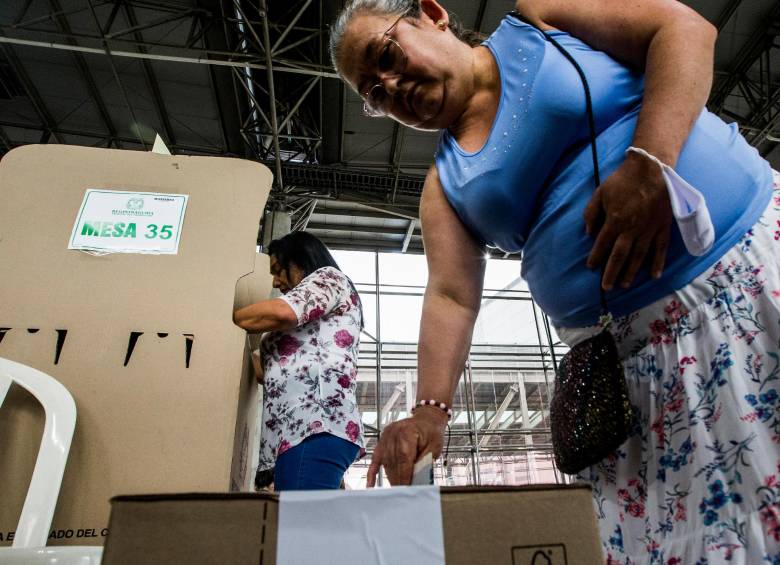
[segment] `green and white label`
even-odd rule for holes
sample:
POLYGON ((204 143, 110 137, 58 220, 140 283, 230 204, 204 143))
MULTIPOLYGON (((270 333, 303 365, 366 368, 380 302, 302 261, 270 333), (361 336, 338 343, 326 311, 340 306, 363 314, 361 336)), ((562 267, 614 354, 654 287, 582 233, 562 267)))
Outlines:
POLYGON ((123 253, 177 254, 184 217, 189 195, 133 192, 87 189, 73 229, 68 248, 73 249, 100 252, 123 253))

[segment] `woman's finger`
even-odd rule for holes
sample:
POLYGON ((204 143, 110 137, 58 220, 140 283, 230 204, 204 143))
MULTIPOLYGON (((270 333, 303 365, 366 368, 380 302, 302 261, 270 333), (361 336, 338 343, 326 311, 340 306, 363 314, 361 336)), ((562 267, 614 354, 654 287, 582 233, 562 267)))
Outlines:
POLYGON ((404 432, 403 427, 406 422, 405 420, 390 425, 385 432, 385 444, 386 452, 384 460, 384 466, 387 477, 389 481, 392 485, 398 484, 399 468, 403 455, 401 450, 404 439, 404 432))
POLYGON ((601 194, 599 189, 597 189, 583 212, 583 216, 586 227, 586 233, 593 235, 597 230, 598 219, 601 215, 602 208, 601 199, 601 194))
POLYGON ((622 277, 621 286, 624 288, 629 288, 636 276, 649 250, 653 240, 652 236, 644 236, 635 240, 629 262, 622 277))
POLYGON ((658 278, 662 275, 665 264, 665 261, 670 239, 670 227, 666 226, 656 235, 655 242, 655 249, 653 261, 651 269, 651 274, 654 278, 658 278))
POLYGON ((394 484, 393 479, 395 476, 398 459, 398 444, 401 435, 395 427, 402 425, 398 423, 393 423, 383 430, 379 440, 383 440, 383 464, 386 476, 392 485, 394 484))
POLYGON ((373 488, 376 483, 376 477, 382 465, 382 452, 381 441, 375 448, 372 457, 367 476, 367 488, 373 488))
POLYGON ((614 245, 616 236, 613 232, 611 225, 605 224, 599 232, 590 254, 587 260, 587 267, 593 269, 604 263, 610 255, 614 245))
POLYGON ((603 290, 611 290, 616 280, 631 252, 633 244, 633 237, 626 233, 622 233, 616 240, 613 246, 603 274, 602 283, 603 290))
POLYGON ((387 477, 391 484, 395 484, 395 479, 400 455, 399 452, 399 445, 402 440, 404 433, 404 427, 406 420, 392 423, 384 430, 380 436, 380 442, 382 449, 382 463, 387 477))
POLYGON ((415 437, 414 442, 410 441, 408 437, 399 437, 396 443, 397 447, 397 458, 391 474, 390 470, 388 470, 388 477, 392 485, 407 485, 411 483, 414 465, 417 453, 417 442, 415 437))

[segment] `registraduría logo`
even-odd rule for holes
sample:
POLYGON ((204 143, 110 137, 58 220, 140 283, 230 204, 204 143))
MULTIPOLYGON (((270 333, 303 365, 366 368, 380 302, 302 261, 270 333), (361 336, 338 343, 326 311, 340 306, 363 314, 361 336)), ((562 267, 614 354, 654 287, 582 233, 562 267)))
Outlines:
POLYGON ((126 204, 126 208, 130 210, 139 210, 143 209, 144 205, 144 199, 139 197, 131 197, 126 204))

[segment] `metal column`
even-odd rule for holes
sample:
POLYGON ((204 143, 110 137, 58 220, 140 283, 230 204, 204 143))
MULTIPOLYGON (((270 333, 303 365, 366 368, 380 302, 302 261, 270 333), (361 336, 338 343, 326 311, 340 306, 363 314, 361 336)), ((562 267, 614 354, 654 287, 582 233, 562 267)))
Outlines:
MULTIPOLYGON (((381 437, 382 426, 381 415, 381 399, 380 395, 381 387, 381 321, 380 310, 379 261, 379 254, 375 251, 375 280, 376 314, 376 389, 375 400, 377 416, 377 432, 378 436, 377 443, 381 437)), ((377 479, 377 485, 382 487, 383 481, 383 470, 380 468, 377 479)))

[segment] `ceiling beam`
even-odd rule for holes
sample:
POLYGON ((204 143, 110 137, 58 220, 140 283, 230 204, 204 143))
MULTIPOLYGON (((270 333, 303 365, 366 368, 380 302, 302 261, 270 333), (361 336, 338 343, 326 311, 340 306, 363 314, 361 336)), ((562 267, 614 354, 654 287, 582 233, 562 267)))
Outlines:
POLYGON ((410 222, 402 245, 401 252, 405 253, 407 250, 415 230, 417 222, 416 220, 411 220, 410 222))
POLYGON ((401 137, 401 127, 399 123, 393 120, 393 129, 391 141, 391 148, 388 162, 395 170, 398 166, 400 155, 399 148, 402 142, 401 137))
MULTIPOLYGON (((126 29, 120 30, 112 33, 104 32, 105 37, 108 39, 118 38, 124 35, 133 34, 143 30, 153 28, 164 24, 173 22, 190 16, 193 14, 193 10, 186 10, 173 13, 143 24, 139 25, 137 21, 128 21, 131 27, 126 29)), ((126 9, 131 6, 129 2, 123 2, 126 9)))
POLYGON ((511 428, 521 418, 521 414, 517 411, 513 411, 511 416, 504 421, 504 422, 499 425, 499 430, 505 430, 511 428))
MULTIPOLYGON (((151 93, 156 115, 162 128, 162 133, 165 137, 166 143, 170 145, 176 145, 176 137, 170 122, 167 109, 161 94, 159 84, 150 61, 142 58, 141 63, 145 79, 148 87, 151 93)), ((134 38, 140 43, 143 43, 143 37, 141 31, 145 26, 139 26, 137 18, 131 4, 125 1, 124 5, 125 11, 125 15, 133 33, 134 38)), ((146 48, 139 44, 137 47, 138 52, 143 54, 147 53, 146 48)), ((131 31, 127 29, 124 33, 128 33, 131 31)), ((193 14, 193 18, 198 17, 193 14)))
MULTIPOLYGON (((0 36, 0 43, 19 45, 69 51, 129 58, 189 64, 195 64, 267 70, 267 65, 245 61, 206 57, 204 53, 197 51, 189 56, 165 55, 161 54, 132 52, 120 50, 111 50, 108 54, 104 49, 43 41, 30 40, 4 36, 0 36)), ((339 75, 333 72, 288 65, 289 66, 274 66, 273 70, 277 72, 340 79, 339 75)), ((157 47, 178 47, 176 46, 161 46, 148 43, 146 44, 157 47)), ((4 31, 7 26, 0 26, 0 31, 4 31)))
POLYGON ((721 10, 721 11, 717 18, 713 23, 720 32, 728 22, 741 4, 742 0, 729 0, 729 1, 725 8, 721 10))
POLYGON ((13 23, 14 26, 21 23, 27 12, 29 8, 32 3, 32 0, 26 0, 22 8, 19 12, 13 23))
POLYGON ((35 24, 53 21, 56 16, 65 16, 74 15, 86 11, 86 8, 82 5, 76 7, 58 11, 53 13, 49 13, 29 19, 23 20, 24 16, 31 3, 28 1, 12 24, 12 28, 18 28, 23 29, 35 24))
MULTIPOLYGON (((234 0, 233 4, 238 15, 243 21, 242 30, 247 29, 258 44, 262 45, 265 54, 266 66, 266 73, 270 111, 270 120, 272 141, 274 152, 273 166, 276 172, 274 179, 275 188, 280 192, 284 193, 284 178, 282 172, 282 160, 279 137, 279 130, 277 117, 275 89, 273 67, 274 66, 271 48, 269 30, 269 20, 267 0, 260 0, 259 10, 262 21, 262 41, 257 35, 252 24, 248 20, 241 8, 239 0, 234 0)), ((246 45, 245 41, 240 45, 246 45)))
POLYGON ((300 18, 305 12, 313 0, 304 0, 302 5, 290 23, 286 25, 284 29, 270 50, 271 56, 276 56, 279 48, 282 43, 287 36, 294 28, 300 18))
MULTIPOLYGON (((115 64, 109 45, 104 34, 94 5, 93 0, 87 0, 94 23, 101 36, 104 53, 107 57, 112 73, 121 93, 131 118, 133 126, 139 123, 129 99, 128 95, 115 64)), ((136 131, 139 140, 144 149, 147 150, 147 144, 142 135, 140 128, 135 127, 136 131)))
MULTIPOLYGON (((31 102, 42 124, 42 128, 46 131, 59 143, 64 143, 57 130, 57 124, 44 103, 38 91, 20 61, 14 50, 10 45, 2 44, 1 49, 12 69, 18 78, 26 95, 31 102)), ((0 31, 0 40, 4 37, 0 31)))
POLYGON ((315 216, 338 216, 364 218, 391 219, 400 219, 396 216, 394 216, 384 213, 367 209, 349 208, 327 208, 323 206, 319 206, 315 212, 315 216))
MULTIPOLYGON (((117 134, 117 131, 109 112, 85 60, 83 54, 76 52, 71 52, 72 58, 89 94, 97 109, 109 135, 114 138, 117 134)), ((52 16, 58 28, 67 35, 71 35, 72 31, 66 17, 62 15, 62 8, 58 0, 49 0, 49 4, 54 14, 52 16)), ((70 37, 64 40, 71 45, 77 45, 76 41, 70 37)))
MULTIPOLYGON (((19 80, 26 95, 33 106, 46 132, 58 142, 62 144, 62 140, 56 132, 57 124, 53 117, 45 105, 39 93, 34 84, 25 70, 13 48, 9 45, 0 45, 0 49, 19 80)), ((22 20, 26 14, 31 2, 27 1, 22 8, 14 22, 17 23, 22 20)), ((6 137, 3 142, 7 145, 11 141, 6 137)), ((0 39, 6 37, 4 33, 0 30, 0 39)))
POLYGON ((13 142, 9 139, 7 135, 0 125, 0 141, 6 149, 6 151, 10 151, 14 146, 13 142))
POLYGON ((303 205, 301 213, 297 220, 293 226, 291 231, 305 231, 309 226, 310 221, 317 205, 317 199, 312 199, 303 205))
POLYGON ((708 102, 708 106, 714 113, 720 113, 726 101, 729 96, 753 65, 767 49, 771 47, 773 36, 769 32, 776 23, 780 14, 780 2, 776 2, 769 12, 762 19, 762 24, 757 28, 731 63, 729 67, 729 73, 713 90, 708 102))
MULTIPOLYGON (((390 227, 357 225, 336 223, 309 222, 307 230, 348 232, 370 234, 378 234, 390 236, 397 238, 405 237, 407 230, 403 229, 398 229, 390 227)), ((396 247, 398 247, 398 242, 393 240, 396 247)))
POLYGON ((358 192, 352 192, 342 191, 342 194, 348 198, 350 202, 363 206, 370 209, 384 212, 389 215, 409 219, 409 220, 418 219, 417 215, 418 211, 411 212, 407 210, 394 207, 395 206, 387 205, 381 202, 373 203, 365 200, 371 196, 358 192))
POLYGON ((396 384, 390 397, 381 409, 381 421, 385 424, 389 423, 390 419, 390 414, 393 409, 404 393, 406 385, 405 381, 396 384))
POLYGON ((425 177, 421 175, 399 174, 391 172, 333 166, 327 166, 297 163, 285 163, 283 170, 288 184, 301 188, 308 188, 332 192, 336 196, 343 191, 352 191, 373 193, 380 197, 382 202, 389 202, 391 194, 395 191, 398 195, 419 198, 422 192, 425 177))
POLYGON ((749 124, 756 124, 761 127, 760 131, 752 135, 750 141, 750 145, 757 146, 766 140, 767 136, 772 134, 774 129, 780 121, 780 111, 777 111, 777 107, 780 102, 780 86, 773 93, 765 102, 765 104, 757 112, 752 115, 748 121, 749 124), (774 116, 770 114, 772 110, 775 110, 774 116), (758 125, 762 123, 763 121, 763 125, 758 125))
MULTIPOLYGON (((225 153, 231 155, 245 158, 250 157, 250 148, 245 142, 241 134, 241 116, 248 113, 248 105, 246 100, 238 95, 233 69, 228 67, 222 68, 209 65, 208 69, 210 82, 218 115, 225 153)), ((219 0, 197 0, 197 6, 203 10, 204 16, 200 24, 205 26, 202 36, 203 47, 208 51, 212 49, 226 52, 230 51, 230 39, 237 33, 232 26, 228 27, 224 14, 225 4, 219 0), (213 25, 217 21, 222 25, 213 25)))
MULTIPOLYGON (((58 127, 56 127, 51 130, 39 124, 32 124, 2 120, 0 126, 4 127, 46 132, 55 136, 66 135, 70 135, 102 140, 109 142, 119 142, 140 145, 138 138, 134 137, 118 135, 113 137, 109 136, 104 133, 85 130, 80 130, 58 127)), ((181 144, 174 146, 168 146, 174 153, 187 153, 207 155, 223 155, 218 151, 213 147, 200 146, 185 144, 181 144)), ((16 145, 22 145, 30 143, 28 140, 24 142, 12 142, 16 145)))
MULTIPOLYGON (((320 77, 313 77, 309 82, 303 93, 300 96, 281 123, 278 128, 278 131, 282 131, 298 110, 308 95, 314 87, 318 85, 321 79, 320 77)), ((281 135, 285 138, 287 136, 281 135)))
MULTIPOLYGON (((321 107, 322 119, 322 133, 323 141, 319 154, 321 164, 328 165, 341 163, 343 159, 344 121, 346 90, 343 81, 321 81, 321 105, 328 104, 327 109, 321 107)), ((340 10, 342 2, 337 2, 330 0, 323 0, 320 5, 322 22, 321 27, 325 29, 325 23, 334 22, 340 10)), ((328 56, 329 40, 328 34, 322 34, 320 42, 320 50, 324 55, 324 63, 331 64, 328 56)))
MULTIPOLYGON (((330 249, 366 251, 391 252, 399 252, 397 242, 377 240, 367 240, 361 241, 323 236, 318 236, 330 249)), ((419 254, 423 253, 422 245, 413 244, 408 249, 408 253, 415 253, 419 254)))
MULTIPOLYGON (((501 422, 501 419, 519 390, 519 384, 512 384, 506 394, 500 405, 497 409, 495 413, 484 431, 492 431, 496 429, 501 422)), ((480 447, 486 446, 492 436, 486 435, 480 439, 480 447)))
POLYGON ((322 36, 324 32, 320 30, 312 32, 308 32, 310 34, 292 43, 286 45, 280 49, 274 52, 274 56, 277 57, 282 54, 293 49, 316 39, 322 36))
POLYGON ((116 20, 116 18, 124 2, 115 2, 108 17, 104 27, 101 29, 104 35, 110 33, 116 20))

